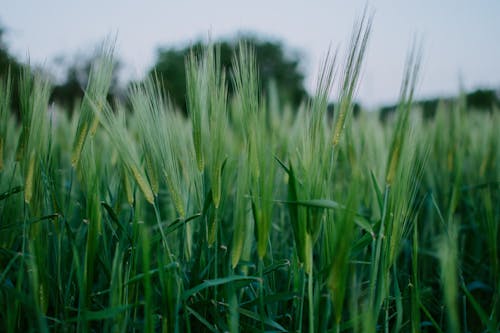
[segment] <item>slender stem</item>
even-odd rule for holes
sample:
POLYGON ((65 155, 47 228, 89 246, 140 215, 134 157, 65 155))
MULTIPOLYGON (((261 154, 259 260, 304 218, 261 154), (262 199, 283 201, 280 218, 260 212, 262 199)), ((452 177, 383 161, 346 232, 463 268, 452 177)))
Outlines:
POLYGON ((313 256, 313 250, 312 246, 309 252, 309 253, 311 265, 310 272, 308 272, 308 290, 309 312, 309 332, 312 333, 314 332, 314 314, 313 283, 313 268, 312 264, 313 256))
POLYGON ((376 293, 377 289, 380 293, 380 289, 378 285, 378 281, 380 261, 381 250, 385 229, 385 221, 387 210, 389 190, 389 185, 387 185, 385 189, 384 195, 384 199, 382 215, 380 225, 380 230, 377 239, 376 243, 375 256, 372 260, 371 285, 370 283, 370 307, 374 312, 376 318, 378 314, 380 304, 379 295, 377 295, 377 301, 375 305, 375 301, 376 293))
POLYGON ((389 333, 389 308, 388 299, 386 299, 384 300, 385 308, 385 321, 384 325, 385 329, 385 333, 389 333))
POLYGON ((299 320, 298 331, 302 331, 303 317, 303 311, 305 295, 306 276, 305 269, 303 269, 302 272, 302 294, 300 300, 301 300, 299 314, 299 320))
POLYGON ((153 204, 155 215, 162 239, 162 241, 163 245, 167 252, 167 253, 169 261, 170 263, 172 259, 171 252, 168 246, 167 239, 161 224, 161 217, 158 205, 158 199, 156 196, 153 204))
POLYGON ((259 258, 258 268, 260 281, 259 282, 260 286, 259 287, 259 308, 261 323, 261 331, 264 332, 265 330, 265 314, 264 297, 263 266, 264 266, 263 259, 259 258))
POLYGON ((397 266, 397 262, 396 259, 392 267, 393 268, 392 273, 393 273, 394 289, 394 293, 396 308, 396 322, 395 331, 399 331, 401 329, 403 318, 403 307, 401 293, 399 285, 398 277, 397 273, 398 271, 397 266))
MULTIPOLYGON (((215 208, 215 214, 214 221, 215 227, 214 225, 215 230, 214 253, 215 256, 214 261, 214 278, 218 280, 218 254, 219 250, 218 233, 218 208, 215 208)), ((218 288, 217 285, 214 289, 214 296, 215 304, 217 304, 218 294, 218 288)))

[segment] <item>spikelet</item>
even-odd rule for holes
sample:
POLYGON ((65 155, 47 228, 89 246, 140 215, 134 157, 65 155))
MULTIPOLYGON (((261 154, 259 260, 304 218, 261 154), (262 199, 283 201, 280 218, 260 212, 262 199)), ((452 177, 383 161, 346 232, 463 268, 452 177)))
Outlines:
POLYGON ((372 19, 364 17, 358 22, 352 37, 349 49, 342 81, 340 97, 340 110, 336 120, 335 128, 332 141, 334 148, 338 145, 348 117, 352 109, 352 101, 357 88, 361 71, 361 67, 366 50, 372 24, 372 19))
POLYGON ((257 235, 257 250, 258 258, 262 260, 265 256, 267 251, 267 240, 269 232, 267 225, 269 225, 268 221, 264 218, 262 209, 257 209, 255 213, 255 220, 257 235))
POLYGON ((198 169, 201 173, 203 171, 205 163, 204 161, 201 141, 201 131, 199 131, 193 130, 193 139, 195 151, 196 160, 198 169))
POLYGON ((31 200, 33 193, 33 188, 34 186, 33 181, 35 165, 35 151, 32 151, 30 155, 30 156, 27 173, 26 174, 25 185, 24 198, 25 202, 29 204, 31 200))
POLYGON ((339 121, 336 125, 335 130, 333 137, 333 147, 336 147, 338 144, 340 140, 343 128, 340 122, 339 121))
POLYGON ((100 122, 99 123, 99 118, 94 116, 89 132, 89 136, 92 137, 94 136, 97 130, 98 126, 100 122))
POLYGON ((387 184, 390 185, 392 184, 397 168, 399 160, 400 150, 400 145, 396 145, 392 154, 390 161, 389 167, 387 172, 386 181, 387 184))
POLYGON ((175 207, 181 218, 185 218, 185 211, 182 199, 180 194, 179 193, 172 180, 169 176, 166 170, 164 170, 164 174, 166 182, 170 192, 175 207))
POLYGON ((100 50, 98 60, 93 63, 92 66, 87 87, 85 91, 85 97, 82 102, 80 116, 77 129, 77 134, 74 142, 71 163, 75 168, 79 161, 83 147, 88 135, 93 136, 95 133, 99 123, 99 119, 95 116, 94 112, 98 113, 103 109, 104 105, 103 101, 105 100, 111 82, 114 65, 113 62, 113 44, 109 42, 104 42, 100 50))
MULTIPOLYGON (((100 123, 99 118, 94 115, 93 118, 91 126, 89 132, 89 136, 92 137, 94 136, 97 130, 99 123, 100 123)), ((102 112, 103 106, 104 105, 101 100, 96 103, 97 105, 97 114, 99 114, 102 112)))
MULTIPOLYGON (((242 250, 243 248, 243 244, 244 238, 240 240, 238 237, 237 243, 235 240, 235 236, 233 236, 233 245, 236 242, 236 244, 234 245, 233 246, 231 253, 231 267, 234 269, 238 264, 241 257, 242 250)), ((241 235, 244 236, 244 235, 245 234, 241 235)))
POLYGON ((211 248, 215 242, 217 234, 218 220, 217 216, 213 216, 209 222, 208 231, 208 237, 207 244, 208 242, 208 247, 211 248))
POLYGON ((332 143, 334 148, 337 146, 340 140, 345 126, 345 122, 347 114, 348 109, 345 104, 345 102, 341 104, 340 110, 335 126, 334 134, 333 135, 333 139, 332 143))
POLYGON ((154 195, 151 188, 142 175, 139 171, 139 169, 134 165, 130 165, 131 172, 137 183, 139 187, 143 193, 146 199, 150 204, 154 204, 154 195))
POLYGON ((219 163, 214 163, 215 165, 212 170, 212 182, 213 202, 216 209, 218 209, 220 204, 221 194, 221 170, 218 166, 219 163))
POLYGON ((23 159, 26 145, 26 139, 28 136, 28 130, 23 127, 20 135, 18 145, 16 149, 15 157, 15 161, 18 162, 22 160, 23 159))
POLYGON ((77 136, 75 142, 74 148, 73 149, 71 163, 73 167, 76 167, 80 159, 83 147, 88 130, 88 126, 87 123, 83 123, 81 127, 79 126, 78 130, 77 131, 77 136))
POLYGON ((123 183, 125 191, 126 196, 127 198, 127 202, 132 206, 134 202, 134 198, 133 193, 128 174, 125 168, 123 168, 123 183))
POLYGON ((157 196, 159 192, 159 184, 156 166, 153 163, 152 158, 150 154, 145 154, 145 165, 147 173, 147 175, 149 179, 153 193, 157 196))

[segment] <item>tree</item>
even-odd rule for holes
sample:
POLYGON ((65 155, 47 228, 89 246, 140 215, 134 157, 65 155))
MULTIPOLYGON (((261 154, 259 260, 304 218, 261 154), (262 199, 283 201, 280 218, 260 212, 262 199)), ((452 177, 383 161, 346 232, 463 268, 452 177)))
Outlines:
POLYGON ((9 54, 7 46, 3 38, 5 33, 5 29, 0 26, 0 77, 6 76, 10 69, 11 73, 18 73, 21 68, 21 64, 12 56, 9 54))
MULTIPOLYGON (((65 77, 63 82, 54 85, 51 97, 51 101, 54 102, 63 107, 70 112, 74 109, 75 105, 81 101, 84 95, 84 91, 87 85, 92 64, 96 61, 98 54, 87 56, 78 55, 67 65, 65 77)), ((119 61, 115 61, 110 89, 109 88, 108 101, 112 102, 113 99, 119 95, 118 80, 118 74, 120 67, 119 61)))
MULTIPOLYGON (((296 106, 308 95, 304 87, 304 76, 300 70, 299 57, 286 54, 284 47, 280 42, 265 41, 252 36, 244 36, 231 40, 219 40, 213 44, 220 50, 221 65, 226 69, 230 78, 233 59, 242 41, 254 48, 260 79, 261 91, 265 90, 270 81, 274 80, 281 100, 296 106)), ((204 49, 205 45, 200 41, 193 45, 180 48, 159 48, 156 62, 149 74, 156 73, 161 80, 172 101, 183 110, 186 111, 186 89, 185 60, 192 49, 195 54, 204 49)), ((233 82, 229 78, 228 83, 229 96, 234 92, 233 82)))
POLYGON ((73 67, 67 69, 65 81, 62 83, 54 86, 52 91, 51 100, 56 103, 68 110, 72 110, 76 103, 83 98, 83 92, 85 87, 84 83, 80 80, 78 76, 77 69, 73 67))
POLYGON ((467 109, 473 109, 481 111, 492 111, 493 107, 497 106, 496 107, 500 106, 500 101, 497 94, 494 90, 485 90, 479 89, 474 91, 467 94, 466 99, 467 109))
POLYGON ((12 88, 11 107, 15 110, 19 110, 19 104, 18 81, 23 66, 9 53, 7 46, 3 38, 5 33, 5 29, 0 26, 0 80, 5 80, 10 73, 12 88))

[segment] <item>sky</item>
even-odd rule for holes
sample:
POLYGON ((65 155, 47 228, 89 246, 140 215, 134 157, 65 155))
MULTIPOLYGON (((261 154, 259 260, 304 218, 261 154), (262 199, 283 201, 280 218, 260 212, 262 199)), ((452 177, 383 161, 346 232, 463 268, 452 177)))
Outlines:
POLYGON ((341 56, 347 46, 355 21, 360 18, 365 8, 373 15, 373 26, 357 95, 358 100, 370 108, 397 101, 404 68, 405 59, 415 39, 422 42, 422 72, 417 88, 417 96, 423 98, 456 95, 461 87, 470 90, 480 88, 500 89, 500 0, 375 0, 325 1, 271 0, 263 1, 213 0, 209 1, 177 0, 84 0, 0 0, 0 24, 7 29, 5 39, 10 51, 20 59, 51 68, 61 56, 71 57, 77 54, 90 54, 106 36, 117 36, 116 54, 123 64, 122 74, 125 79, 140 78, 154 62, 159 47, 184 46, 200 39, 230 37, 239 32, 251 32, 284 44, 290 52, 300 54, 308 91, 313 92, 320 64, 329 49, 339 50, 341 56))

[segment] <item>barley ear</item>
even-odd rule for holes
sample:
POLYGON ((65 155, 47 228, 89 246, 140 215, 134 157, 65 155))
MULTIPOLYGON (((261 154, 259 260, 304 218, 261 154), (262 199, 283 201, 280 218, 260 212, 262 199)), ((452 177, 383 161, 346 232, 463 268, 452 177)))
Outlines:
POLYGON ((139 187, 143 193, 146 199, 150 204, 154 204, 154 195, 151 188, 144 178, 142 174, 140 173, 138 168, 134 165, 131 165, 130 167, 132 174, 136 181, 139 187))
POLYGON ((33 188, 34 186, 33 181, 35 165, 35 151, 32 151, 30 155, 29 161, 28 168, 25 181, 25 187, 24 198, 25 202, 29 204, 31 200, 33 193, 33 188))
POLYGON ((87 133, 87 124, 85 123, 81 125, 81 126, 78 130, 77 135, 72 153, 71 163, 73 167, 76 167, 80 159, 83 147, 87 133))
POLYGON ((126 196, 128 204, 131 206, 134 204, 134 197, 131 184, 130 183, 130 179, 127 171, 125 167, 123 167, 122 170, 122 180, 125 191, 126 196))

